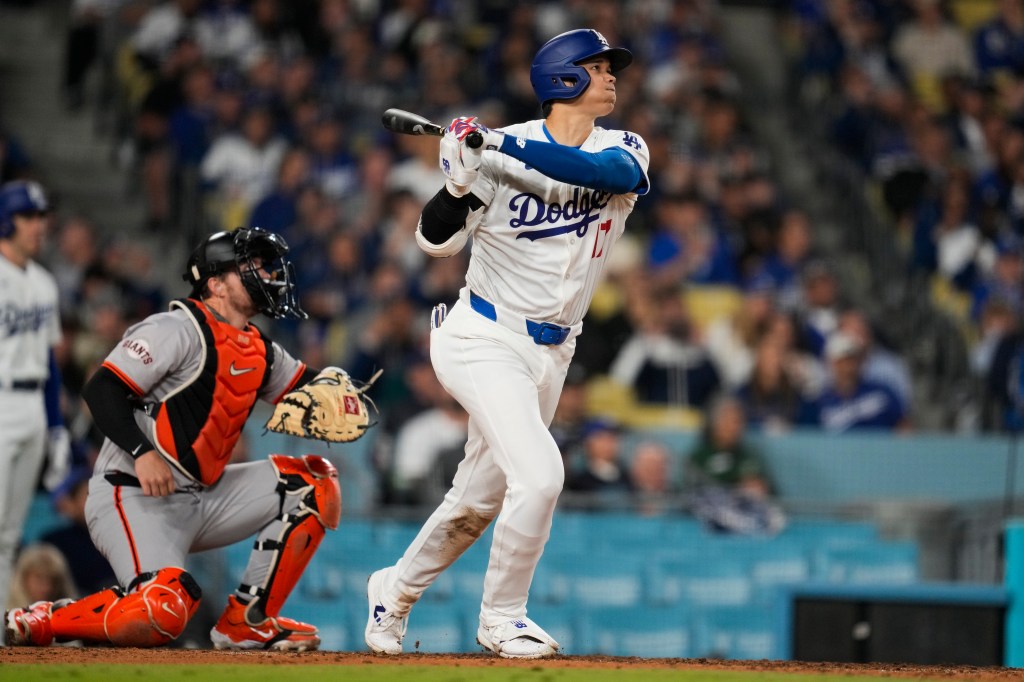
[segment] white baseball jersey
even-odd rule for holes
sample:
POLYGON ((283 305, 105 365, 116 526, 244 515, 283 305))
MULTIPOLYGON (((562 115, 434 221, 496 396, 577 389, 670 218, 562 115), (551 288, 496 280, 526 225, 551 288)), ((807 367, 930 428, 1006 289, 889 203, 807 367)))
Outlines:
MULTIPOLYGON (((626 219, 638 198, 636 192, 618 195, 571 185, 547 177, 514 158, 495 151, 484 152, 479 175, 471 190, 486 206, 470 214, 463 238, 473 235, 474 245, 466 281, 471 290, 493 303, 500 304, 533 320, 573 326, 583 320, 611 249, 624 230, 626 219)), ((641 137, 629 132, 596 127, 579 149, 593 153, 617 146, 635 158, 643 171, 646 188, 649 151, 641 137)), ((504 127, 506 135, 551 143, 542 119, 504 127)))
POLYGON ((36 488, 45 454, 47 419, 42 389, 12 390, 12 382, 44 382, 49 375, 49 349, 60 341, 61 331, 58 310, 58 292, 54 278, 37 263, 30 261, 24 270, 0 255, 0 594, 7 594, 13 559, 21 538, 23 525, 36 488))
POLYGON ((25 269, 21 268, 0 256, 0 387, 14 380, 45 380, 49 372, 49 350, 60 341, 61 331, 58 309, 58 294, 56 282, 52 275, 34 261, 29 261, 25 269))

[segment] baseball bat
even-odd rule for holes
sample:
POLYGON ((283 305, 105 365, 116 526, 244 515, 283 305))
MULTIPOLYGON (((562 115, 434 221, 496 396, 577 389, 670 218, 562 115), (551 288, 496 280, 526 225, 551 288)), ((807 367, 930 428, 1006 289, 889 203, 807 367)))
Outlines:
MULTIPOLYGON (((444 136, 446 129, 417 114, 397 108, 390 108, 385 111, 382 117, 383 126, 393 132, 410 135, 419 135, 444 136)), ((466 139, 467 146, 475 149, 480 147, 484 141, 481 133, 476 131, 469 134, 466 139)))

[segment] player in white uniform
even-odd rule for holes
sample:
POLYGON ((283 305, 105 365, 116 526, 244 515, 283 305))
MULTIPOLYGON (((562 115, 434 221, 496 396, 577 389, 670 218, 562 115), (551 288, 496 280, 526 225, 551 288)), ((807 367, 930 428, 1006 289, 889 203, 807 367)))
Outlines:
POLYGON ((584 318, 612 247, 621 234, 638 195, 646 193, 649 155, 643 140, 632 132, 595 128, 595 119, 610 114, 615 104, 615 73, 632 62, 628 50, 611 47, 596 30, 575 30, 554 37, 538 51, 531 68, 531 80, 546 117, 494 131, 479 126, 474 119, 455 119, 441 142, 440 164, 449 181, 424 208, 416 237, 421 248, 433 257, 451 256, 473 239, 466 284, 450 314, 435 308, 430 355, 439 380, 470 414, 468 443, 451 489, 396 565, 373 572, 368 582, 368 620, 364 638, 372 652, 400 654, 410 609, 441 571, 457 559, 497 516, 476 637, 483 647, 508 658, 538 658, 553 655, 560 645, 526 615, 527 593, 545 544, 564 477, 562 459, 549 428, 584 318), (465 140, 474 132, 483 135, 483 149, 472 149, 465 140))
POLYGON ((189 297, 129 328, 82 391, 97 425, 106 436, 90 484, 86 512, 91 538, 113 567, 120 584, 73 602, 42 602, 9 611, 4 620, 9 644, 44 646, 55 640, 122 646, 158 646, 179 636, 198 607, 202 590, 185 568, 187 555, 257 537, 241 582, 210 635, 215 648, 306 650, 319 646, 318 628, 279 615, 280 609, 329 528, 336 529, 342 508, 336 468, 320 456, 287 457, 280 455, 246 463, 228 464, 233 449, 257 398, 275 402, 292 388, 309 382, 317 374, 248 322, 258 311, 274 317, 304 317, 295 300, 286 243, 276 235, 254 227, 212 234, 192 253, 184 277, 193 287, 189 297))
POLYGON ((13 181, 0 186, 0 595, 7 595, 13 560, 21 538, 24 521, 34 495, 49 443, 50 461, 43 480, 47 488, 54 489, 68 472, 70 446, 59 408, 60 381, 53 358, 53 348, 61 339, 57 286, 53 276, 34 260, 40 252, 48 223, 49 203, 40 185, 27 181, 13 181))

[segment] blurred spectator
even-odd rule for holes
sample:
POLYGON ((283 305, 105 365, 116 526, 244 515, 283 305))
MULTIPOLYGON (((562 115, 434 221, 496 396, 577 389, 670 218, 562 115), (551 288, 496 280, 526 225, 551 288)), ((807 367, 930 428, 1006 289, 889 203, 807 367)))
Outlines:
POLYGON ((973 288, 971 312, 972 319, 978 321, 984 306, 989 300, 1000 300, 1008 306, 1018 318, 1024 314, 1024 244, 1017 236, 1009 236, 1000 240, 995 249, 997 254, 990 270, 982 272, 973 288))
POLYGON ((937 105, 938 79, 947 75, 957 75, 972 76, 975 70, 974 57, 967 38, 959 27, 946 20, 941 0, 911 0, 910 4, 914 12, 912 20, 902 24, 893 37, 891 47, 894 57, 911 82, 916 93, 926 104, 937 105))
POLYGON ((438 395, 436 406, 409 419, 398 431, 395 443, 393 465, 390 473, 393 501, 398 503, 429 506, 439 503, 450 486, 456 470, 465 455, 464 451, 468 435, 468 414, 452 397, 442 390, 438 395))
POLYGON ((707 326, 704 343, 713 359, 724 388, 728 390, 734 390, 748 382, 754 365, 754 349, 772 318, 775 311, 775 293, 772 281, 766 275, 746 281, 741 305, 734 315, 727 317, 718 317, 707 326))
POLYGON ((66 598, 76 598, 79 593, 71 574, 67 560, 54 546, 42 543, 36 543, 23 548, 19 554, 15 564, 9 591, 6 597, 6 609, 14 608, 39 601, 55 601, 66 598))
POLYGON ((826 340, 837 327, 840 308, 839 284, 836 277, 827 263, 822 260, 815 260, 807 263, 801 272, 802 298, 799 310, 799 317, 801 325, 799 342, 817 356, 822 356, 826 340))
POLYGON ((299 148, 292 148, 287 151, 282 158, 274 188, 260 199, 253 209, 249 219, 249 226, 258 226, 271 231, 287 235, 294 226, 298 217, 298 199, 300 191, 310 178, 310 160, 307 152, 299 148))
POLYGON ((997 0, 997 15, 977 28, 974 37, 974 54, 978 68, 982 73, 996 77, 1014 75, 1018 76, 1024 72, 1024 8, 1019 0, 997 0))
POLYGON ((666 445, 659 441, 647 440, 639 443, 634 447, 629 466, 629 477, 632 487, 634 507, 639 514, 646 516, 658 515, 672 509, 675 489, 672 479, 670 454, 666 445))
POLYGON ((863 351, 863 359, 862 374, 865 380, 887 386, 899 399, 905 411, 910 411, 912 394, 912 385, 910 371, 905 359, 877 342, 874 329, 866 314, 859 309, 848 309, 840 315, 837 331, 847 334, 859 343, 863 351))
POLYGON ((635 306, 638 323, 635 331, 615 359, 609 371, 611 378, 622 385, 632 387, 639 402, 703 408, 720 385, 720 378, 707 350, 694 340, 694 332, 679 287, 669 287, 655 291, 648 302, 637 301, 635 306))
POLYGON ((88 480, 91 474, 91 468, 87 466, 76 466, 67 478, 51 495, 52 503, 65 522, 62 526, 52 529, 40 537, 40 541, 56 548, 67 561, 75 585, 84 593, 91 593, 118 583, 116 577, 106 559, 94 545, 88 530, 85 513, 85 506, 88 493, 88 480))
POLYGON ((204 6, 193 25, 193 32, 206 58, 218 65, 236 68, 243 65, 246 60, 254 57, 260 41, 253 21, 246 7, 241 0, 209 0, 204 6))
POLYGON ((217 228, 228 230, 248 223, 249 216, 256 203, 270 192, 274 186, 279 166, 287 150, 287 143, 274 132, 273 113, 263 105, 248 108, 243 115, 240 133, 226 133, 215 140, 202 162, 200 170, 202 178, 209 185, 217 228))
POLYGON ((746 419, 742 404, 736 398, 722 397, 715 401, 709 409, 700 441, 686 457, 684 484, 692 499, 692 511, 700 521, 716 532, 751 534, 775 534, 785 526, 785 516, 772 499, 772 486, 761 455, 745 441, 746 419))
POLYGON ((784 346, 769 338, 763 338, 755 349, 753 366, 749 381, 738 390, 737 396, 742 403, 751 425, 769 432, 779 432, 787 430, 796 422, 804 395, 792 360, 784 346))
POLYGON ((1011 337, 1018 329, 1019 319, 1012 308, 1005 302, 997 298, 985 302, 982 307, 978 322, 978 338, 972 347, 970 352, 971 370, 977 377, 987 377, 992 368, 998 348, 1004 339, 1011 337))
POLYGON ((800 274, 807 263, 811 260, 813 252, 812 232, 809 218, 806 213, 798 209, 790 209, 783 214, 775 241, 773 251, 766 256, 760 266, 748 275, 745 284, 747 288, 754 286, 754 281, 764 277, 769 277, 774 288, 774 298, 779 308, 786 310, 796 310, 801 298, 800 285, 800 274))
POLYGON ((568 472, 565 483, 565 490, 588 494, 590 503, 600 506, 611 503, 619 496, 627 494, 632 490, 632 484, 623 456, 621 435, 622 431, 619 424, 607 418, 596 418, 587 422, 583 429, 582 438, 582 461, 568 472))
POLYGON ((61 315, 62 319, 73 319, 81 306, 81 289, 86 270, 99 259, 99 247, 96 229, 92 222, 82 216, 72 215, 64 219, 59 226, 56 241, 56 250, 48 260, 57 281, 61 315))
POLYGON ((571 464, 570 458, 572 453, 578 449, 582 442, 584 431, 588 417, 587 406, 587 372, 579 365, 574 362, 569 367, 552 421, 549 428, 568 470, 571 464))
POLYGON ((657 207, 658 227, 650 242, 648 260, 657 283, 664 286, 689 282, 697 284, 735 284, 737 280, 735 257, 725 238, 709 220, 706 207, 700 197, 694 194, 664 196, 657 207))
POLYGON ((832 382, 817 399, 803 403, 799 420, 801 424, 821 427, 833 433, 868 428, 902 430, 909 427, 907 412, 897 395, 887 386, 868 380, 863 376, 864 348, 859 340, 844 332, 835 332, 829 338, 825 348, 825 356, 830 365, 832 382))

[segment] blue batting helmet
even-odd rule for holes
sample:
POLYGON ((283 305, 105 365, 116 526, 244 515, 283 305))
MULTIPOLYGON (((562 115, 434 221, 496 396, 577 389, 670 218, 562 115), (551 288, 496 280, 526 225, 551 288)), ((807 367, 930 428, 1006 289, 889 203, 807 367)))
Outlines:
POLYGON ((577 65, 586 59, 599 56, 609 59, 613 74, 626 67, 632 62, 632 53, 624 48, 611 48, 602 34, 593 29, 578 29, 563 33, 551 39, 539 49, 531 65, 530 78, 534 91, 542 104, 552 100, 572 99, 583 93, 590 83, 590 79, 585 69, 577 65))
POLYGON ((50 206, 42 187, 38 183, 30 181, 11 181, 0 186, 0 238, 8 238, 14 233, 14 223, 13 218, 16 214, 49 212, 50 206))

